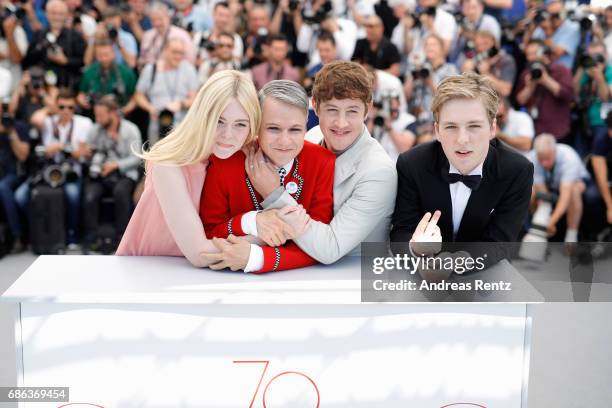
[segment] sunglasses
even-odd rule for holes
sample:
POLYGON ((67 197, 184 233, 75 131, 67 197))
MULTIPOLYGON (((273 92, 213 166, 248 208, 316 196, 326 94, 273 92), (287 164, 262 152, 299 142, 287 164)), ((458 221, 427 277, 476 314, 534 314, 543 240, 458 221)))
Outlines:
POLYGON ((72 111, 76 108, 75 107, 74 105, 60 105, 57 107, 61 110, 65 110, 67 109, 72 111))

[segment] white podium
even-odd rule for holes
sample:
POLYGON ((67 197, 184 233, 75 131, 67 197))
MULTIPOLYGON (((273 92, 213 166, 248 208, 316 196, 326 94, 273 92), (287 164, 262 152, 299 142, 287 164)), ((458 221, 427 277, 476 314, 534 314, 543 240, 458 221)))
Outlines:
MULTIPOLYGON (((420 303, 386 304, 361 303, 359 258, 346 258, 336 264, 260 275, 194 269, 185 259, 158 257, 72 256, 42 256, 2 295, 1 300, 20 304, 14 327, 18 361, 15 371, 20 386, 70 387, 70 402, 94 404, 107 408, 210 407, 328 408, 394 407, 513 408, 526 407, 529 363, 530 326, 525 304, 428 304, 420 303)), ((60 407, 68 403, 19 403, 19 407, 60 407)))

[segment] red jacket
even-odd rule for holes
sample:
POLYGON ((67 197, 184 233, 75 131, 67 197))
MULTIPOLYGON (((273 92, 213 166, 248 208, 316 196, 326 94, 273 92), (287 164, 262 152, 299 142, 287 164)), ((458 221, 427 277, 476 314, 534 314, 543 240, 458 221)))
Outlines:
MULTIPOLYGON (((208 238, 217 237, 226 238, 230 232, 237 236, 244 236, 241 226, 242 216, 247 212, 259 209, 255 204, 249 188, 249 183, 245 169, 245 155, 240 151, 227 159, 221 159, 211 156, 210 163, 208 168, 200 202, 200 215, 208 238)), ((285 187, 291 182, 298 184, 298 191, 292 195, 304 208, 313 220, 328 224, 333 216, 333 190, 335 155, 322 147, 305 141, 302 151, 298 155, 289 174, 285 178, 285 187)), ((303 267, 315 264, 315 260, 305 253, 293 242, 289 241, 284 245, 277 248, 263 246, 264 267, 257 273, 303 267)), ((264 199, 253 189, 258 204, 264 199)))

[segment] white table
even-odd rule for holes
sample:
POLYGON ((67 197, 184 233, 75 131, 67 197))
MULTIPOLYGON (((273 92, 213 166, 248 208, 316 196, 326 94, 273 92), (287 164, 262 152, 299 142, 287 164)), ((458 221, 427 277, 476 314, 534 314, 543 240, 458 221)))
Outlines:
MULTIPOLYGON (((193 268, 184 259, 159 257, 67 256, 41 256, 2 296, 1 301, 20 304, 14 321, 18 355, 16 373, 21 386, 69 386, 71 402, 86 402, 108 407, 251 407, 261 407, 264 390, 267 407, 315 407, 319 398, 321 407, 409 407, 438 408, 451 403, 468 402, 496 408, 525 408, 529 357, 530 324, 524 304, 385 304, 361 303, 359 258, 347 258, 332 266, 319 266, 258 276, 193 268)), ((21 403, 20 407, 59 407, 62 403, 21 403)))

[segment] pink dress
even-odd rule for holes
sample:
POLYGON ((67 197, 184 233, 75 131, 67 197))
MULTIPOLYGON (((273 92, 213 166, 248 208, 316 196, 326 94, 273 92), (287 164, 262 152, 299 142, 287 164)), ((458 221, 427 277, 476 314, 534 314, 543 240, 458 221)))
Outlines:
MULTIPOLYGON (((172 197, 172 204, 163 210, 157 195, 153 178, 160 165, 154 165, 146 176, 144 191, 130 220, 116 253, 120 256, 186 256, 191 259, 185 252, 193 252, 201 247, 206 238, 198 214, 198 210, 208 162, 199 163, 180 167, 192 207, 191 209, 186 196, 182 197, 178 194, 172 197), (173 228, 169 227, 166 219, 180 220, 173 228), (202 232, 200 236, 198 227, 193 225, 195 215, 202 232), (183 252, 179 247, 178 242, 183 242, 183 252), (179 237, 180 234, 196 235, 179 237), (191 228, 183 228, 186 222, 191 228)), ((182 186, 172 185, 163 187, 168 189, 166 194, 171 194, 182 186)))

